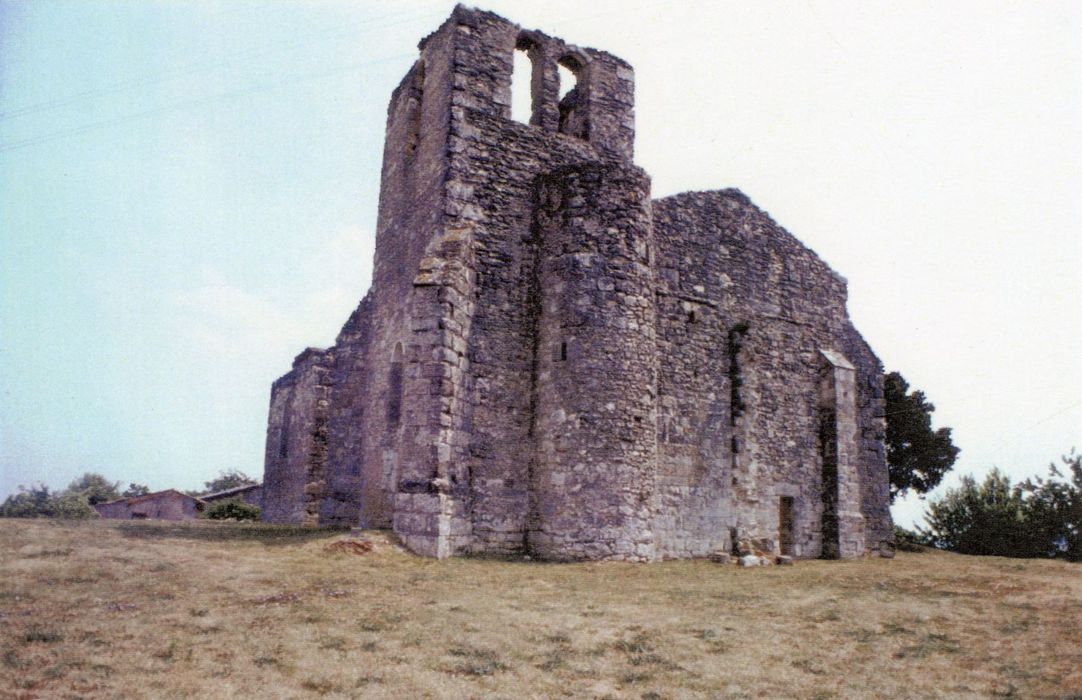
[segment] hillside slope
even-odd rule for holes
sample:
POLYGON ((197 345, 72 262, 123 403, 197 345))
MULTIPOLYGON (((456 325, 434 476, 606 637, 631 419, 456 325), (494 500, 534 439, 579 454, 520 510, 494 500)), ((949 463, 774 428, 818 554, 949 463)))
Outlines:
POLYGON ((85 697, 458 697, 775 698, 1082 697, 1082 567, 1058 562, 966 557, 942 553, 900 554, 895 560, 802 561, 791 567, 744 569, 705 562, 548 564, 474 559, 431 560, 406 554, 382 533, 370 533, 373 549, 328 546, 348 539, 340 532, 222 523, 98 522, 76 523, 0 520, 0 696, 22 698, 85 697))

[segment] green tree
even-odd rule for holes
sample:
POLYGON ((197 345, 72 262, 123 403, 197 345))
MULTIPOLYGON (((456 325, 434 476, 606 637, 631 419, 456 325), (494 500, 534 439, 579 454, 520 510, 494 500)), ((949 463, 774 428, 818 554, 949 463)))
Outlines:
POLYGON ((1046 555, 1041 540, 1028 523, 1025 493, 1020 486, 1012 486, 1010 478, 994 468, 979 485, 972 476, 964 475, 958 488, 949 490, 940 498, 930 503, 925 518, 927 528, 918 528, 919 534, 936 547, 966 554, 1017 557, 1030 557, 1046 555))
POLYGON ((124 498, 130 498, 142 496, 149 494, 150 490, 148 486, 143 485, 132 482, 130 482, 128 488, 120 495, 124 498))
POLYGON ((71 491, 63 491, 53 499, 51 517, 66 519, 83 519, 99 517, 98 513, 90 504, 86 496, 82 493, 71 491))
POLYGON ((218 477, 204 484, 205 488, 203 494, 212 493, 238 487, 257 483, 256 481, 239 470, 232 469, 227 471, 220 471, 218 477))
POLYGON ((884 377, 887 461, 889 470, 891 502, 911 490, 922 495, 934 489, 953 466, 960 450, 952 444, 950 428, 931 429, 931 415, 935 409, 934 405, 927 401, 924 392, 917 390, 909 393, 909 385, 899 372, 891 372, 884 377))
POLYGON ((45 484, 33 484, 28 488, 20 485, 18 493, 10 495, 0 506, 0 516, 5 517, 34 518, 39 517, 51 517, 54 511, 53 506, 55 497, 45 484))
POLYGON ((70 490, 58 493, 50 492, 49 488, 43 484, 36 484, 28 488, 20 486, 19 493, 9 496, 0 507, 0 517, 37 518, 41 517, 60 518, 86 518, 97 517, 97 513, 88 502, 86 496, 82 493, 70 490))
POLYGON ((110 482, 102 475, 95 473, 87 472, 70 483, 67 491, 82 494, 90 505, 111 501, 120 498, 119 486, 120 482, 110 482))
POLYGON ((1026 494, 1026 517, 1028 525, 1038 541, 1044 544, 1045 556, 1066 558, 1071 561, 1082 561, 1082 456, 1073 451, 1069 454, 1061 457, 1066 471, 1059 470, 1054 463, 1050 464, 1047 480, 1037 477, 1026 480, 1020 487, 1026 494))

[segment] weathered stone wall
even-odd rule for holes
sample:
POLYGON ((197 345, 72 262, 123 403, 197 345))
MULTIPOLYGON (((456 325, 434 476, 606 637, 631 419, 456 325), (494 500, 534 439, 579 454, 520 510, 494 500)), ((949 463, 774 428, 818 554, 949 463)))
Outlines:
POLYGON ((690 193, 650 203, 648 177, 633 165, 633 72, 621 59, 513 25, 494 14, 457 7, 444 24, 420 43, 420 57, 392 95, 388 114, 373 284, 330 350, 305 354, 273 389, 268 432, 265 519, 393 528, 414 551, 434 556, 528 551, 550 558, 653 558, 703 556, 746 539, 777 550, 784 511, 793 521, 785 546, 797 556, 860 554, 890 536, 882 421, 881 367, 846 316, 844 280, 736 191, 690 193), (529 80, 534 108, 529 125, 510 119, 512 79, 529 80), (512 76, 514 50, 525 50, 533 62, 530 76, 512 76), (558 65, 572 69, 578 84, 561 99, 558 65), (824 442, 826 416, 836 432, 824 442), (838 372, 827 356, 852 367, 838 372))
POLYGON ((377 488, 368 488, 365 477, 373 478, 371 474, 361 472, 365 464, 366 444, 364 437, 365 411, 369 404, 368 395, 367 347, 371 324, 371 298, 370 293, 360 303, 341 330, 335 342, 331 379, 330 403, 327 420, 328 447, 325 487, 318 520, 321 524, 345 526, 361 523, 367 526, 376 526, 378 522, 361 521, 362 498, 366 503, 365 513, 378 515, 387 508, 378 474, 373 482, 377 488))
POLYGON ((654 559, 651 504, 656 470, 656 365, 653 250, 648 178, 638 168, 610 165, 569 167, 541 180, 537 215, 541 254, 539 266, 541 315, 537 338, 534 425, 536 452, 530 483, 535 521, 531 525, 529 548, 545 558, 613 558, 647 560, 654 559))
POLYGON ((275 382, 272 388, 265 457, 264 490, 261 518, 267 522, 317 524, 320 502, 323 496, 326 478, 327 422, 332 375, 333 353, 310 347, 297 357, 290 372, 275 382))
POLYGON ((659 377, 662 445, 660 471, 668 476, 682 471, 686 476, 664 480, 671 496, 659 508, 658 535, 671 528, 675 556, 697 555, 710 546, 732 546, 731 536, 777 543, 781 497, 794 501, 794 552, 798 557, 822 554, 823 489, 820 429, 822 350, 834 351, 854 364, 853 436, 849 461, 860 510, 876 510, 868 545, 873 548, 889 528, 889 515, 880 485, 887 483, 882 441, 881 367, 847 320, 845 281, 736 190, 679 195, 654 202, 654 228, 658 242, 659 342, 670 352, 659 377), (702 459, 699 471, 694 470, 696 454, 702 459), (680 539, 692 543, 690 549, 679 546, 680 539))
MULTIPOLYGON (((442 321, 468 338, 467 371, 454 377, 457 407, 452 460, 462 472, 455 484, 466 487, 456 501, 469 509, 471 551, 500 552, 522 551, 527 541, 531 460, 533 456, 533 392, 539 312, 539 292, 536 279, 539 253, 534 213, 538 176, 570 164, 600 162, 607 157, 630 158, 633 132, 631 67, 602 52, 578 49, 539 32, 528 32, 490 13, 456 10, 454 68, 445 229, 463 238, 466 249, 454 262, 470 269, 464 286, 454 290, 464 298, 453 308, 463 316, 442 321), (577 61, 581 119, 589 125, 579 136, 560 133, 557 63, 577 61), (532 126, 510 120, 513 53, 517 45, 528 49, 533 61, 531 80, 534 105, 532 126)), ((448 261, 447 270, 458 266, 448 261)))
POLYGON ((94 508, 102 518, 113 519, 144 519, 189 520, 198 518, 204 504, 192 497, 170 489, 137 497, 120 499, 106 503, 96 504, 94 508))
POLYGON ((129 499, 130 519, 159 519, 177 521, 197 519, 202 506, 196 499, 176 491, 170 490, 135 498, 129 499))

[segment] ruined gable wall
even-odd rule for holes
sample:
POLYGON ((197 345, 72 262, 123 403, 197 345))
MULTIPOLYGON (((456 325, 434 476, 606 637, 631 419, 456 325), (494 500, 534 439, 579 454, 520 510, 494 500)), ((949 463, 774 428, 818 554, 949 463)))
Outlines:
POLYGON ((395 496, 402 466, 423 463, 431 457, 426 438, 430 433, 432 394, 424 369, 431 350, 431 341, 415 331, 418 317, 432 316, 432 310, 414 289, 413 281, 428 246, 441 229, 450 78, 446 56, 451 50, 443 28, 430 37, 420 57, 396 89, 389 104, 372 286, 367 297, 338 338, 342 347, 334 409, 334 470, 339 498, 326 504, 327 519, 347 517, 367 527, 388 527, 392 524, 395 496), (397 404, 397 420, 392 419, 390 405, 397 404), (348 493, 355 493, 351 506, 348 493))
POLYGON ((326 427, 332 375, 333 353, 310 347, 296 358, 291 371, 276 381, 272 387, 265 456, 263 505, 261 520, 278 523, 316 524, 325 481, 326 427))
MULTIPOLYGON (((671 342, 679 358, 661 364, 662 462, 658 469, 667 476, 669 502, 658 507, 664 515, 657 523, 659 541, 671 542, 676 555, 687 556, 686 542, 701 550, 722 521, 740 537, 777 540, 780 497, 792 497, 795 507, 795 555, 816 557, 822 549, 822 466, 818 439, 822 348, 838 350, 857 366, 859 430, 875 432, 875 384, 882 381, 878 363, 865 344, 853 342, 855 335, 845 311, 845 283, 816 256, 736 191, 681 194, 655 202, 654 217, 659 253, 659 342, 671 342), (700 311, 697 329, 687 321, 690 310, 700 311), (695 370, 707 378, 708 386, 696 386, 695 370), (672 447, 673 424, 682 445, 672 447), (729 440, 713 438, 719 425, 729 440), (695 350, 680 354, 677 348, 690 346, 695 350), (696 472, 696 455, 704 459, 696 472)), ((875 470, 863 456, 863 479, 875 470)))
POLYGON ((338 335, 333 348, 335 359, 332 369, 327 425, 328 443, 326 466, 326 484, 319 512, 319 523, 325 525, 352 526, 359 524, 361 495, 365 490, 362 474, 364 447, 364 426, 368 376, 367 365, 367 352, 371 336, 372 294, 368 293, 350 316, 338 335))

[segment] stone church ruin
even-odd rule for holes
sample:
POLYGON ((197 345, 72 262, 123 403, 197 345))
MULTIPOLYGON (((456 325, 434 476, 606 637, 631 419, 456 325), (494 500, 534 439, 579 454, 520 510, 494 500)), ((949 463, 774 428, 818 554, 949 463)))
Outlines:
POLYGON ((633 71, 629 64, 603 51, 575 47, 492 14, 458 6, 440 28, 420 42, 419 58, 390 97, 372 285, 329 349, 305 349, 272 388, 265 460, 263 519, 271 522, 391 528, 414 551, 429 556, 526 553, 546 559, 656 559, 706 556, 750 540, 761 550, 798 557, 854 557, 888 550, 891 537, 880 362, 847 317, 845 280, 737 190, 690 192, 652 201, 649 176, 633 163, 633 71), (512 71, 516 50, 529 56, 533 113, 527 125, 511 119, 512 71), (574 76, 576 86, 561 97, 560 66, 574 76))

